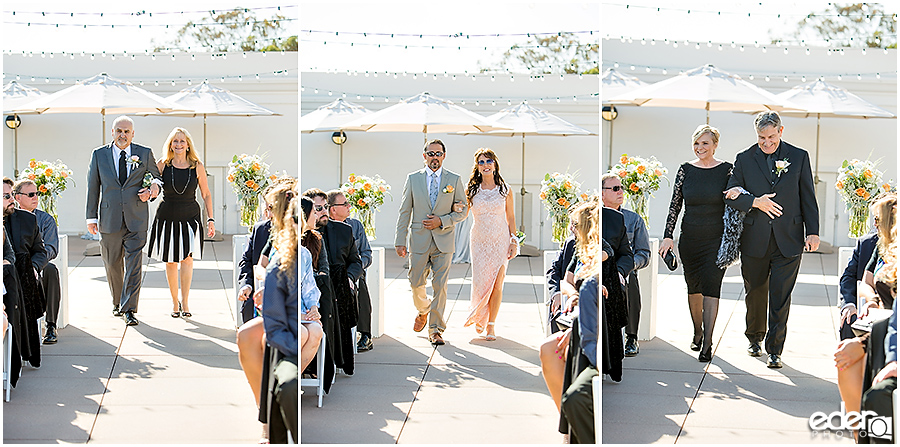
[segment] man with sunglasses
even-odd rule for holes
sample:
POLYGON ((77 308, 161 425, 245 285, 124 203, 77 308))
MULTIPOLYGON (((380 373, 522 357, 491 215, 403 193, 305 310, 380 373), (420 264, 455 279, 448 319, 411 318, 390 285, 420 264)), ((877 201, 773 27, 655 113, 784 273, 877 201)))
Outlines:
POLYGON ((447 152, 441 140, 434 139, 425 144, 423 156, 426 167, 409 174, 405 181, 395 236, 395 251, 401 257, 410 256, 408 276, 418 314, 415 319, 413 330, 418 332, 424 329, 427 320, 430 341, 435 346, 444 345, 442 334, 446 327, 443 315, 446 303, 448 278, 452 257, 455 250, 455 226, 466 218, 467 210, 467 200, 460 176, 441 167, 447 152), (426 294, 426 281, 429 270, 433 273, 432 283, 433 299, 429 301, 426 294), (454 212, 454 203, 464 204, 458 212, 454 212), (409 251, 406 247, 409 238, 409 251))
POLYGON ((615 209, 623 213, 629 245, 632 247, 634 267, 628 275, 627 298, 627 322, 625 330, 626 337, 624 351, 626 357, 636 356, 639 352, 639 345, 637 338, 641 308, 641 298, 637 270, 647 267, 650 263, 650 249, 648 232, 644 220, 635 212, 622 207, 625 197, 624 188, 619 177, 615 174, 607 173, 601 177, 602 192, 601 197, 604 207, 615 209))
POLYGON ((332 190, 327 193, 328 214, 330 219, 350 225, 362 264, 362 274, 358 282, 358 293, 357 297, 359 314, 357 328, 360 337, 357 343, 357 352, 364 352, 373 349, 373 342, 371 336, 371 320, 372 306, 366 280, 366 269, 372 264, 372 250, 363 225, 359 220, 349 217, 351 205, 340 190, 332 190))
POLYGON ((59 310, 61 295, 59 271, 54 263, 49 262, 57 257, 59 244, 57 221, 49 214, 38 208, 39 198, 37 185, 31 179, 24 179, 16 182, 14 186, 14 198, 18 203, 20 209, 30 212, 36 216, 44 248, 49 261, 41 273, 41 282, 46 300, 45 320, 47 329, 43 340, 43 344, 55 344, 59 340, 56 328, 59 310))

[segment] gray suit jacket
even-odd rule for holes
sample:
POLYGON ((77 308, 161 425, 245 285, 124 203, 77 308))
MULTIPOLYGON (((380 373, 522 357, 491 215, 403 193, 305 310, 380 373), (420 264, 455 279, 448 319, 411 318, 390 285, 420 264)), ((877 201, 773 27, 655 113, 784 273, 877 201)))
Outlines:
POLYGON ((132 156, 139 156, 140 164, 130 172, 124 185, 119 184, 118 175, 112 159, 114 142, 110 144, 96 148, 92 154, 88 172, 88 190, 86 212, 86 219, 97 219, 99 209, 99 232, 104 233, 114 233, 121 230, 123 219, 129 232, 142 233, 145 237, 148 230, 149 208, 147 202, 142 202, 138 196, 146 172, 150 172, 157 180, 161 178, 152 149, 132 142, 132 156))
POLYGON ((426 171, 430 172, 429 168, 423 168, 408 175, 407 179, 404 185, 395 236, 395 246, 406 246, 407 237, 412 229, 409 246, 409 252, 414 253, 424 253, 428 248, 432 239, 441 253, 453 253, 455 249, 455 225, 465 219, 467 204, 464 188, 459 175, 444 168, 441 178, 440 188, 435 205, 432 209, 428 192, 426 171), (442 227, 432 230, 426 230, 421 222, 426 219, 429 213, 441 218, 442 227), (453 203, 462 201, 464 208, 459 214, 452 211, 453 203), (453 191, 449 192, 448 186, 452 187, 453 191))

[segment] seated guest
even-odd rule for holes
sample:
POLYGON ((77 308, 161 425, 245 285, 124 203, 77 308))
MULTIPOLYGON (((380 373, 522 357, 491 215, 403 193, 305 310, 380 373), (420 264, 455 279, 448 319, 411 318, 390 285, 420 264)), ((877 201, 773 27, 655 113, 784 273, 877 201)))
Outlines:
MULTIPOLYGON (((551 333, 557 333, 563 329, 556 322, 554 318, 560 314, 561 308, 565 301, 569 296, 563 294, 561 283, 565 278, 567 267, 571 262, 575 251, 575 238, 572 236, 564 242, 563 246, 558 255, 549 268, 546 273, 547 282, 549 290, 549 300, 545 305, 549 307, 548 319, 548 323, 551 333)), ((571 224, 570 225, 570 231, 573 231, 571 224)))
MULTIPOLYGON (((239 263, 238 290, 238 299, 243 302, 240 311, 242 324, 254 319, 255 313, 252 297, 254 290, 254 283, 253 266, 259 263, 261 254, 269 239, 271 224, 271 204, 264 201, 263 220, 257 223, 252 230, 250 238, 239 263)), ((263 194, 264 199, 273 188, 274 184, 266 188, 263 194)))
MULTIPOLYGON (((879 416, 894 419, 892 394, 896 388, 897 375, 896 358, 896 299, 891 302, 893 311, 889 320, 876 323, 873 327, 869 341, 867 369, 862 387, 866 390, 862 397, 861 406, 863 411, 873 411, 879 416)), ((876 271, 875 278, 877 284, 890 291, 892 298, 896 298, 897 284, 897 245, 896 241, 888 247, 878 247, 883 249, 883 266, 876 271)), ((880 434, 873 429, 866 440, 870 443, 878 443, 893 444, 896 437, 895 433, 890 439, 875 437, 880 434)), ((892 236, 896 237, 897 228, 896 224, 892 229, 892 236)), ((884 431, 890 433, 892 427, 883 427, 884 431)))
POLYGON ((30 358, 30 345, 25 343, 26 337, 26 319, 24 311, 24 303, 20 290, 18 276, 15 266, 15 251, 6 233, 4 224, 3 241, 3 293, 4 315, 8 314, 8 320, 13 329, 13 339, 10 370, 10 382, 12 386, 16 386, 22 366, 22 358, 30 358))
MULTIPOLYGON (((304 370, 316 354, 323 335, 323 330, 320 323, 321 317, 318 310, 321 293, 318 288, 315 281, 315 274, 312 264, 312 255, 306 247, 301 246, 301 314, 301 358, 300 370, 304 370)), ((309 230, 306 221, 301 221, 301 233, 305 233, 309 230)))
POLYGON ((846 340, 854 336, 850 326, 857 318, 857 284, 863 279, 867 264, 871 258, 878 239, 877 231, 859 238, 848 263, 841 276, 839 286, 841 315, 840 340, 846 340))
POLYGON ((59 311, 61 296, 60 276, 59 271, 55 264, 49 262, 57 257, 59 244, 57 221, 49 214, 37 208, 39 203, 38 188, 32 180, 23 179, 16 182, 14 186, 14 195, 20 209, 30 212, 36 216, 48 261, 41 275, 41 282, 47 302, 45 312, 46 333, 43 339, 43 344, 55 344, 58 340, 56 328, 59 311))
POLYGON ((890 290, 886 289, 883 282, 879 289, 879 284, 874 278, 875 271, 883 262, 884 254, 892 244, 897 235, 891 231, 896 221, 896 208, 897 198, 895 192, 887 192, 877 196, 870 207, 875 220, 875 227, 878 233, 878 240, 871 258, 868 262, 862 280, 858 285, 858 299, 859 305, 858 314, 860 318, 864 318, 870 307, 891 308, 893 299, 890 290))
MULTIPOLYGON (((275 235, 274 246, 277 251, 268 270, 263 302, 263 319, 268 343, 284 356, 275 363, 272 379, 275 381, 273 406, 278 409, 278 414, 273 410, 269 420, 270 428, 269 434, 271 443, 278 444, 287 443, 287 430, 291 433, 293 440, 299 440, 298 397, 298 268, 297 261, 298 243, 297 222, 299 218, 299 204, 297 199, 299 195, 295 190, 287 195, 291 199, 289 212, 282 215, 275 213, 276 219, 283 219, 274 223, 275 235)), ((310 307, 310 312, 305 318, 317 317, 315 307, 310 307)))

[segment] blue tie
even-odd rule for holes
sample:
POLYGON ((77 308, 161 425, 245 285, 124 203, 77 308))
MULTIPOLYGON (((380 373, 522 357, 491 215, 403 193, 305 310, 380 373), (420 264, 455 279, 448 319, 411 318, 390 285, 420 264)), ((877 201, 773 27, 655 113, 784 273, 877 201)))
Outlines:
POLYGON ((434 207, 438 195, 438 191, 437 174, 432 172, 431 176, 430 199, 432 208, 434 207))

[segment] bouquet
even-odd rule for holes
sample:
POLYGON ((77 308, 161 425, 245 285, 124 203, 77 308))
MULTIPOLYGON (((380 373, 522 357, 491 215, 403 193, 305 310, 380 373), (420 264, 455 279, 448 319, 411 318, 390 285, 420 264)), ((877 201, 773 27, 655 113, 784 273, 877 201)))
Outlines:
POLYGON ((242 154, 240 156, 235 155, 230 163, 227 178, 228 182, 232 184, 233 189, 238 198, 238 203, 240 207, 240 224, 247 227, 252 231, 253 226, 259 218, 259 195, 276 177, 269 174, 269 164, 262 162, 265 156, 242 154))
POLYGON ((632 210, 639 214, 643 219, 649 229, 649 196, 660 187, 660 179, 664 178, 668 181, 666 175, 669 171, 653 156, 647 159, 622 154, 619 164, 615 165, 611 171, 619 176, 627 197, 631 203, 632 210))
POLYGON ((56 200, 59 194, 66 190, 72 173, 65 164, 59 160, 55 163, 44 161, 38 161, 31 159, 27 167, 19 174, 19 179, 30 179, 37 185, 40 208, 55 218, 58 226, 58 217, 56 205, 56 200))
POLYGON ((361 176, 351 173, 347 181, 341 187, 342 192, 358 218, 363 224, 366 234, 371 241, 376 239, 376 230, 374 222, 375 213, 378 207, 384 203, 384 198, 385 194, 390 195, 389 191, 391 187, 378 175, 373 178, 361 176))
POLYGON ((540 198, 547 209, 552 223, 552 240, 562 245, 566 238, 569 224, 569 210, 571 206, 582 200, 587 200, 586 194, 579 195, 580 183, 574 180, 575 175, 567 173, 563 174, 555 172, 551 174, 546 174, 541 184, 540 198))
POLYGON ((844 160, 841 167, 838 171, 838 177, 835 186, 845 204, 850 216, 850 226, 849 233, 850 237, 859 238, 868 232, 869 206, 871 199, 881 191, 889 191, 892 187, 887 183, 882 183, 882 172, 876 169, 877 162, 872 162, 868 160, 862 161, 853 158, 852 160, 844 160))

